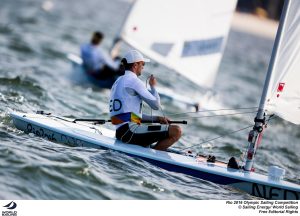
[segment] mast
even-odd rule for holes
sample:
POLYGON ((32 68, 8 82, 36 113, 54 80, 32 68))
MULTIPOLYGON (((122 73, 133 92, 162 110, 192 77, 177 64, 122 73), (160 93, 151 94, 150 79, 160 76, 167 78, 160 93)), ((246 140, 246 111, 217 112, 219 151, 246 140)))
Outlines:
POLYGON ((256 116, 254 120, 255 124, 253 128, 249 133, 248 140, 248 148, 247 153, 245 156, 245 160, 244 169, 251 172, 253 164, 256 150, 261 140, 264 127, 265 123, 265 106, 270 85, 270 82, 272 79, 273 68, 277 62, 278 53, 278 49, 282 43, 282 39, 281 35, 285 25, 288 12, 292 0, 285 0, 284 7, 281 16, 279 25, 274 44, 270 61, 267 74, 265 80, 258 111, 256 116))

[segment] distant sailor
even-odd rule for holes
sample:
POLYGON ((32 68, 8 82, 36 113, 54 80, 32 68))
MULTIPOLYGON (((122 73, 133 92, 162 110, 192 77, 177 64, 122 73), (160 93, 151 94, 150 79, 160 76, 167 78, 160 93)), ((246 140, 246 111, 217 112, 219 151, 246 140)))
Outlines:
POLYGON ((144 58, 141 53, 135 50, 132 50, 127 52, 125 56, 121 61, 125 69, 125 74, 116 80, 111 90, 109 109, 112 122, 117 127, 116 134, 116 138, 126 143, 140 145, 146 147, 153 143, 157 142, 153 149, 161 150, 165 150, 177 141, 178 141, 181 136, 181 128, 176 125, 169 125, 168 123, 169 119, 161 116, 151 116, 142 114, 142 101, 146 102, 152 109, 157 110, 160 108, 160 98, 155 88, 156 83, 157 81, 152 74, 149 80, 150 91, 146 88, 143 82, 137 77, 141 75, 145 62, 149 62, 149 59, 144 58), (156 121, 161 122, 161 125, 145 125, 141 124, 141 120, 156 121))
POLYGON ((115 60, 106 53, 100 46, 104 36, 101 32, 94 32, 92 36, 91 41, 90 43, 84 44, 81 47, 81 57, 83 60, 83 64, 85 68, 87 73, 98 79, 106 79, 120 74, 119 66, 120 64, 119 60, 115 60))

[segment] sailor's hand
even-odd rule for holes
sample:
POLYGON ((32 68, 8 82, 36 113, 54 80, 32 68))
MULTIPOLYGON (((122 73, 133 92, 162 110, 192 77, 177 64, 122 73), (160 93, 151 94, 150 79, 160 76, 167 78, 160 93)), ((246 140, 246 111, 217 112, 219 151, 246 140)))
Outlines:
POLYGON ((160 123, 161 124, 169 124, 170 119, 166 117, 162 117, 160 116, 159 115, 158 120, 160 123))
POLYGON ((151 86, 155 86, 157 84, 157 80, 156 79, 152 74, 149 79, 149 85, 151 86))

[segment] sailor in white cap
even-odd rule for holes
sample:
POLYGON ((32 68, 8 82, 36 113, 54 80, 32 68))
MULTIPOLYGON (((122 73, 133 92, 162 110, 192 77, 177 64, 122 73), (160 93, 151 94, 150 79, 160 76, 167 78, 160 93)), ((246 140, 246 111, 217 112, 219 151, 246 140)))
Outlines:
POLYGON ((136 50, 130 50, 121 61, 125 69, 125 74, 117 79, 111 90, 109 108, 111 120, 114 125, 116 125, 116 138, 126 143, 140 145, 146 147, 156 142, 157 142, 153 149, 161 150, 165 150, 177 141, 178 141, 181 136, 181 128, 176 125, 168 125, 169 119, 165 117, 157 116, 150 116, 142 113, 142 101, 146 102, 152 109, 157 110, 160 108, 160 98, 155 88, 157 81, 153 75, 150 76, 149 83, 151 90, 148 90, 142 81, 137 77, 141 75, 145 62, 151 61, 143 56, 141 53, 136 50), (140 123, 143 121, 147 121, 160 122, 160 125, 145 125, 140 123))

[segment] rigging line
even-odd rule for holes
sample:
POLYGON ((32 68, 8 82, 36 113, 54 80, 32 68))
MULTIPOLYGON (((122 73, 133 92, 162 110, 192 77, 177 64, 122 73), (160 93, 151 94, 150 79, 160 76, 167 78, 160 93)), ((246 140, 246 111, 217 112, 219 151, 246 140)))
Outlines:
POLYGON ((205 110, 195 111, 180 113, 168 114, 168 116, 182 115, 185 114, 197 113, 208 112, 223 111, 230 111, 235 110, 250 109, 256 109, 259 107, 251 107, 247 108, 241 108, 225 109, 221 109, 209 110, 205 110))
POLYGON ((248 114, 258 112, 256 111, 252 111, 250 112, 233 113, 227 114, 215 115, 201 116, 187 117, 185 118, 189 119, 199 118, 214 117, 229 116, 233 115, 248 114))
MULTIPOLYGON (((84 124, 76 122, 76 125, 78 125, 86 127, 90 129, 92 129, 96 130, 102 134, 101 130, 100 132, 101 126, 100 129, 96 128, 93 124, 93 126, 88 124, 84 124)), ((47 116, 50 117, 54 118, 54 120, 57 119, 72 123, 74 123, 74 121, 67 119, 63 117, 56 116, 51 114, 52 115, 47 116)), ((61 123, 64 125, 68 127, 69 127, 68 125, 61 123)), ((71 130, 73 131, 72 128, 71 130)))
POLYGON ((239 129, 234 131, 232 131, 226 134, 224 134, 220 136, 210 139, 206 140, 202 142, 191 146, 186 148, 181 149, 180 151, 183 151, 187 149, 192 148, 195 146, 199 145, 215 140, 226 136, 231 134, 236 133, 249 128, 252 127, 253 127, 253 125, 249 125, 251 126, 248 126, 244 128, 239 129))
MULTIPOLYGON (((146 81, 146 89, 148 89, 148 85, 147 84, 148 84, 148 80, 149 80, 151 75, 147 77, 146 81)), ((153 124, 153 116, 152 109, 150 106, 150 108, 151 116, 150 114, 152 121, 153 124)))
MULTIPOLYGON (((159 108, 164 118, 166 118, 166 116, 161 106, 159 106, 159 108)), ((148 73, 151 75, 147 77, 146 82, 146 88, 148 88, 147 83, 148 85, 148 80, 149 80, 152 74, 148 73)), ((153 122, 153 116, 152 109, 150 106, 151 112, 151 118, 153 122)))

